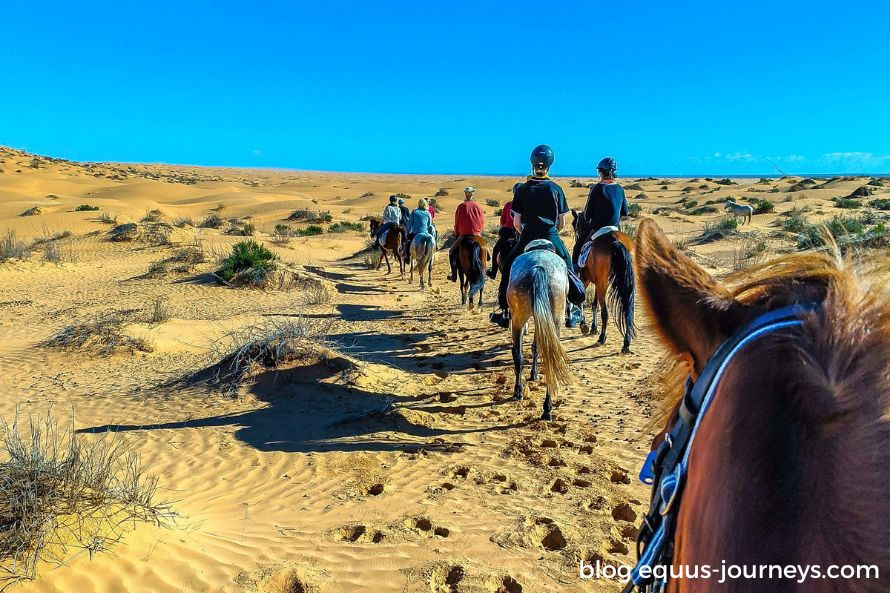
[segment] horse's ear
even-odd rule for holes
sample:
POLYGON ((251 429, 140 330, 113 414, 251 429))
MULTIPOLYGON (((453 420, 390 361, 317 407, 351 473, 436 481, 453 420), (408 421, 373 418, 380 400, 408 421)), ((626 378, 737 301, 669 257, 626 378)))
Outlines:
POLYGON ((665 341, 678 355, 690 357, 696 373, 700 372, 717 347, 737 330, 746 317, 746 307, 732 298, 725 288, 675 247, 653 220, 647 219, 641 222, 637 231, 635 251, 639 284, 643 290, 647 307, 665 341))

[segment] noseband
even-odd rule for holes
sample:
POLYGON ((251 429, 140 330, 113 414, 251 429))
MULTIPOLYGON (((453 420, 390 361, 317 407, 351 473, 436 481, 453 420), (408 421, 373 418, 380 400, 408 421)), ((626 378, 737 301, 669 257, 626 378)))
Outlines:
POLYGON ((801 314, 815 310, 818 306, 811 303, 788 306, 763 314, 746 325, 718 348, 708 361, 697 380, 687 379, 685 393, 675 422, 660 445, 648 455, 639 475, 642 482, 653 486, 649 513, 644 516, 637 543, 638 561, 623 592, 629 593, 636 588, 645 593, 655 593, 664 589, 668 578, 656 579, 652 573, 656 566, 670 567, 673 561, 674 535, 683 487, 687 476, 690 451, 701 422, 711 405, 719 382, 728 366, 740 350, 750 343, 767 334, 780 330, 802 325, 801 314))

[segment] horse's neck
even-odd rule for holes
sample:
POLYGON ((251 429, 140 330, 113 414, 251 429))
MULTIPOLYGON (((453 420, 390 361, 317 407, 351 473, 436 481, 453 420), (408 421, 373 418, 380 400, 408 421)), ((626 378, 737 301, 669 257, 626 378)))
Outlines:
MULTIPOLYGON (((885 494, 878 493, 890 483, 887 454, 866 436, 850 434, 857 429, 834 422, 818 422, 807 416, 807 406, 813 406, 814 393, 782 392, 783 387, 803 384, 789 372, 779 377, 779 372, 745 373, 738 369, 724 377, 694 441, 677 531, 675 564, 812 565, 877 564, 887 569, 890 558, 890 531, 885 494)), ((801 585, 791 580, 771 582, 769 590, 778 593, 873 591, 839 580, 810 580, 801 585)), ((732 591, 765 591, 756 581, 748 589, 741 585, 732 591)), ((776 359, 791 360, 790 352, 781 353, 772 352, 776 359)), ((699 591, 695 586, 680 586, 678 591, 699 591)))

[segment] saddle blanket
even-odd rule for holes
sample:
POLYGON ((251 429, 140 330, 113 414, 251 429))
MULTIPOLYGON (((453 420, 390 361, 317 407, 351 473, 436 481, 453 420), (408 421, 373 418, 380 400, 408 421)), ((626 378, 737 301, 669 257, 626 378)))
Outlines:
POLYGON ((614 232, 618 232, 621 230, 616 226, 606 226, 597 230, 582 247, 577 265, 582 269, 586 266, 586 263, 595 240, 606 234, 614 232))

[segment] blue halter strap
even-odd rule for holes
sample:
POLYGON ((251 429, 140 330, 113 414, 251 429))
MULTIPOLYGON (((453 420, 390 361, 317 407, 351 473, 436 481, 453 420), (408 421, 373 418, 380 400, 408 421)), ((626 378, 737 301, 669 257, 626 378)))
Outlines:
POLYGON ((672 562, 674 529, 683 487, 687 476, 689 458, 694 440, 702 420, 711 406, 720 380, 737 353, 747 345, 763 336, 777 331, 803 325, 802 314, 817 310, 818 304, 808 303, 782 307, 759 316, 743 327, 719 347, 711 357, 695 382, 687 379, 686 390, 676 421, 659 446, 649 454, 640 472, 640 481, 653 486, 650 509, 644 517, 638 540, 638 561, 623 592, 630 593, 636 587, 642 592, 657 592, 664 588, 667 580, 654 580, 653 569, 660 565, 670 566, 672 562))

